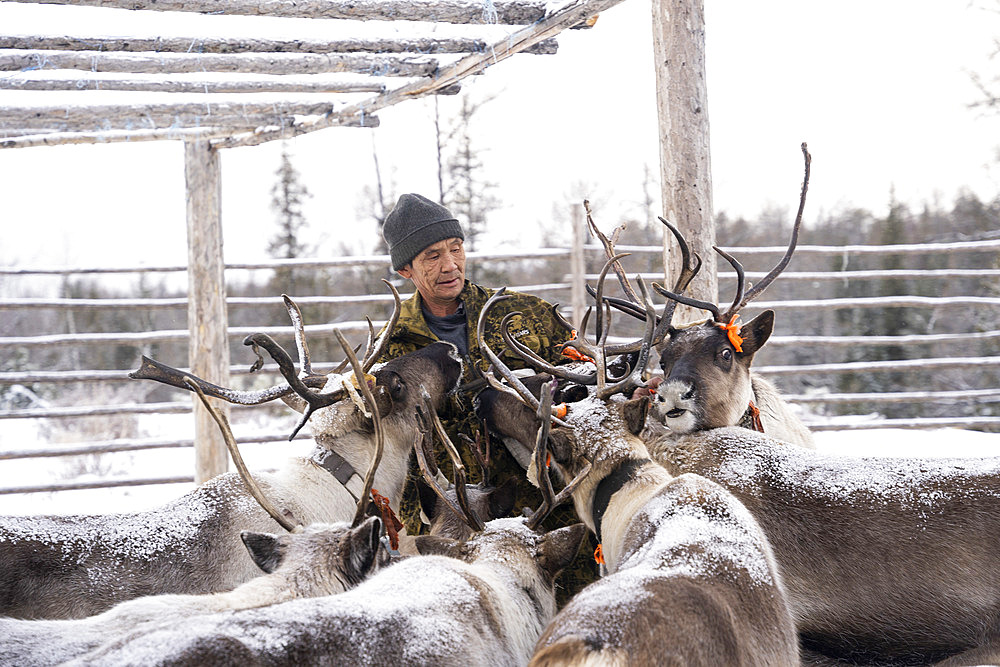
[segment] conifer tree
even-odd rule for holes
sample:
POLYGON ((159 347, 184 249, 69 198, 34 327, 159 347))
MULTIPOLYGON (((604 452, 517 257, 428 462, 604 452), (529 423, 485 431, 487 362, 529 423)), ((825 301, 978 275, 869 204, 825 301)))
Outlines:
MULTIPOLYGON (((294 168, 286 144, 282 148, 280 166, 275 173, 277 180, 271 191, 272 196, 271 207, 276 215, 278 230, 270 239, 267 250, 270 257, 278 259, 295 259, 306 255, 313 250, 302 239, 302 231, 308 225, 302 209, 304 201, 311 195, 301 182, 299 172, 294 168)), ((280 291, 293 294, 305 286, 292 268, 280 268, 275 271, 274 284, 280 291)))

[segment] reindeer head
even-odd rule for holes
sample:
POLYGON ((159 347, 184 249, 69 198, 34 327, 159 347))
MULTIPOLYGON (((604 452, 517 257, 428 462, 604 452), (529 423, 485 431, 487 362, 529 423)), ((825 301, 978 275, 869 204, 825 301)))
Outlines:
MULTIPOLYGON (((462 373, 462 362, 455 346, 445 342, 436 342, 414 352, 372 368, 373 384, 370 388, 379 414, 387 431, 386 436, 392 442, 409 442, 413 431, 413 415, 417 406, 422 404, 421 388, 431 397, 435 409, 440 409, 446 395, 456 387, 462 373)), ((372 423, 351 400, 345 400, 334 390, 338 398, 313 416, 313 432, 317 444, 328 446, 346 433, 354 431, 371 432, 372 423)))
POLYGON ((774 322, 774 311, 767 310, 738 329, 728 329, 712 321, 683 328, 671 329, 660 353, 660 365, 664 376, 652 396, 654 416, 672 431, 680 434, 737 424, 753 398, 751 387, 750 368, 754 356, 772 334, 774 322))
POLYGON ((389 562, 389 554, 380 543, 381 521, 376 517, 370 517, 358 525, 353 527, 346 523, 328 524, 312 524, 299 532, 280 535, 243 531, 241 537, 253 560, 265 573, 283 576, 294 581, 300 597, 312 597, 342 592, 356 585, 389 562))
POLYGON ((654 288, 672 301, 709 311, 713 317, 704 324, 680 328, 668 327, 669 336, 660 345, 660 364, 665 376, 655 391, 654 414, 672 431, 683 434, 695 431, 739 424, 742 416, 752 408, 753 393, 751 387, 750 366, 753 358, 774 331, 774 311, 767 310, 739 328, 736 324, 741 309, 762 293, 788 265, 797 244, 809 179, 811 158, 804 142, 802 148, 805 164, 805 174, 797 213, 788 246, 781 260, 756 284, 747 289, 743 267, 739 261, 716 246, 714 250, 735 269, 737 280, 735 299, 724 313, 717 304, 684 296, 681 290, 669 291, 654 284, 654 288))

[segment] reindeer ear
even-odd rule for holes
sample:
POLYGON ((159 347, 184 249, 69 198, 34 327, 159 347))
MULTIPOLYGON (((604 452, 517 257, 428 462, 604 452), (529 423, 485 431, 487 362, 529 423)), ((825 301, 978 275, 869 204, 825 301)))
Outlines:
POLYGON ((350 566, 350 571, 346 573, 349 581, 358 583, 366 577, 376 564, 382 529, 382 521, 377 517, 368 517, 359 525, 349 530, 345 542, 348 553, 347 561, 350 566))
POLYGON ((508 479, 499 486, 492 490, 489 495, 489 510, 491 518, 500 518, 509 516, 514 508, 516 497, 516 481, 513 477, 508 479))
POLYGON ((417 550, 420 555, 441 555, 453 557, 458 557, 461 545, 458 541, 453 539, 435 535, 419 535, 414 538, 414 544, 417 550))
POLYGON ((637 435, 644 429, 650 403, 648 394, 637 399, 632 399, 627 401, 623 404, 622 411, 623 418, 630 433, 637 435))
POLYGON ((740 331, 740 335, 743 339, 742 350, 742 355, 747 356, 752 355, 760 349, 770 337, 773 331, 775 312, 769 309, 764 311, 756 317, 741 327, 740 331))
POLYGON ((420 505, 424 513, 429 519, 434 517, 438 498, 437 494, 434 491, 427 483, 421 475, 415 479, 420 505))
POLYGON ((581 523, 555 530, 548 533, 542 538, 538 559, 539 565, 553 578, 574 559, 587 532, 585 525, 581 523))
POLYGON ((266 573, 272 573, 279 567, 284 558, 288 546, 279 536, 267 533, 260 533, 248 531, 242 531, 240 535, 242 540, 255 564, 266 573))

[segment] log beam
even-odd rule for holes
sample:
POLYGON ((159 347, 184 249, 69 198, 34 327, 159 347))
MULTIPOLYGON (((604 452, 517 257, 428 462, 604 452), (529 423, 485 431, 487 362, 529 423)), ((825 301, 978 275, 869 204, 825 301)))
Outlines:
MULTIPOLYGON (((704 261, 699 276, 688 289, 688 295, 704 301, 715 302, 718 295, 713 212, 705 58, 705 33, 704 0, 653 0, 653 36, 659 128, 661 187, 664 217, 680 229, 690 246, 704 261)), ((670 273, 666 284, 672 284, 681 270, 680 252, 668 252, 669 235, 665 234, 664 263, 670 273)), ((675 316, 680 322, 701 318, 704 314, 687 306, 678 306, 675 316)))
MULTIPOLYGON (((193 374, 222 386, 229 386, 229 348, 227 336, 228 319, 226 310, 221 209, 221 174, 220 155, 205 141, 185 141, 185 176, 187 192, 188 264, 188 323, 190 332, 189 365, 193 374)), ((195 483, 200 484, 228 470, 227 450, 220 431, 211 415, 196 396, 192 396, 195 424, 195 483)), ((228 416, 228 406, 223 403, 218 407, 228 416)))
POLYGON ((261 74, 315 74, 353 72, 377 76, 415 77, 432 75, 439 66, 435 59, 421 56, 387 56, 371 54, 301 54, 279 53, 260 54, 130 53, 109 53, 98 51, 60 51, 5 49, 0 51, 0 71, 27 71, 47 69, 70 69, 94 72, 149 73, 159 74, 219 72, 261 74))
MULTIPOLYGON (((36 36, 0 35, 0 49, 79 51, 218 54, 261 53, 267 52, 324 54, 329 53, 414 53, 423 55, 483 52, 491 45, 487 39, 460 37, 435 37, 341 38, 333 40, 320 40, 244 39, 220 37, 167 37, 145 38, 105 36, 36 36)), ((558 43, 553 37, 523 51, 538 55, 549 55, 557 53, 558 43)))
MULTIPOLYGON (((230 137, 237 133, 271 131, 278 128, 266 126, 254 128, 235 125, 228 127, 211 127, 171 128, 155 130, 107 130, 88 132, 42 132, 0 139, 0 149, 79 144, 136 142, 166 140, 198 140, 205 141, 230 137)), ((380 121, 377 116, 370 115, 362 117, 352 116, 336 118, 335 126, 375 128, 379 126, 380 121)))
POLYGON ((0 106, 0 129, 22 130, 27 129, 75 131, 161 129, 165 130, 192 127, 251 127, 292 125, 293 116, 315 116, 338 113, 340 109, 328 102, 307 103, 255 102, 240 103, 225 101, 216 102, 210 99, 203 102, 144 104, 138 104, 125 107, 118 105, 74 105, 0 106))
MULTIPOLYGON (((493 44, 486 53, 468 55, 449 65, 441 68, 431 76, 413 82, 381 95, 350 105, 340 112, 344 115, 352 113, 363 116, 408 99, 414 99, 431 94, 460 82, 463 78, 480 72, 530 47, 556 35, 566 28, 583 23, 591 23, 599 13, 619 4, 622 0, 570 0, 540 21, 519 30, 493 44)), ((216 147, 230 147, 256 145, 282 137, 262 132, 254 135, 242 135, 212 142, 216 147)), ((285 136, 296 136, 328 127, 328 119, 311 119, 296 124, 285 131, 285 136)))
MULTIPOLYGON (((194 13, 299 18, 396 21, 400 20, 463 24, 491 24, 524 25, 534 23, 545 18, 548 5, 547 0, 495 0, 492 4, 493 11, 488 10, 480 0, 379 0, 375 2, 359 2, 355 0, 296 0, 292 2, 275 2, 271 0, 226 0, 225 4, 210 0, 44 0, 41 4, 71 5, 136 10, 173 11, 194 13)), ((39 0, 13 0, 38 4, 39 0)))
POLYGON ((323 75, 307 75, 303 77, 288 75, 280 77, 224 80, 173 79, 146 77, 113 78, 83 75, 71 78, 37 77, 25 78, 10 76, 0 78, 0 89, 34 91, 83 91, 88 90, 209 94, 246 93, 384 93, 387 87, 383 81, 369 78, 345 80, 327 77, 323 75))

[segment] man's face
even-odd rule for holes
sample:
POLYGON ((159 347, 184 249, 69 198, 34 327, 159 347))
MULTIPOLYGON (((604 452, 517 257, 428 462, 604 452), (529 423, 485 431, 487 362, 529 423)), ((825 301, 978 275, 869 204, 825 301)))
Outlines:
POLYGON ((399 274, 412 281, 433 314, 452 314, 458 305, 458 297, 464 286, 465 257, 463 240, 457 237, 444 240, 429 246, 420 253, 405 267, 399 270, 399 274))

